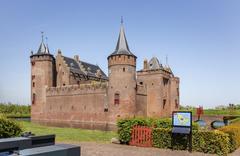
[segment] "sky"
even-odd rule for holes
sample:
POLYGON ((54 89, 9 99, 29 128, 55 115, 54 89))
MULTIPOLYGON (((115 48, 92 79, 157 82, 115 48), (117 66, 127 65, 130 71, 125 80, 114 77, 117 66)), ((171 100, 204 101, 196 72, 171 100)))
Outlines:
POLYGON ((126 35, 130 49, 137 57, 137 70, 142 69, 144 58, 150 60, 152 56, 158 57, 162 64, 166 64, 166 56, 168 56, 168 63, 176 76, 180 77, 180 104, 185 105, 199 106, 200 105, 206 108, 211 108, 220 105, 227 105, 230 103, 240 103, 240 5, 240 1, 236 0, 180 0, 99 0, 85 0, 87 1, 73 0, 0 0, 0 69, 1 73, 0 80, 0 102, 9 102, 21 104, 30 104, 30 60, 29 58, 31 50, 37 51, 41 41, 41 31, 44 31, 44 35, 48 38, 48 43, 51 53, 56 55, 58 49, 61 49, 63 55, 70 57, 78 54, 81 60, 89 62, 93 64, 98 64, 107 74, 107 56, 114 51, 119 33, 121 16, 123 16, 126 35))

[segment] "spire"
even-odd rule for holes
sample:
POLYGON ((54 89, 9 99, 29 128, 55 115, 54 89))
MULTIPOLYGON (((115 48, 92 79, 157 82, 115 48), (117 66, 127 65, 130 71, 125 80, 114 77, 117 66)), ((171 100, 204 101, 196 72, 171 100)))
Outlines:
POLYGON ((46 53, 49 54, 50 52, 49 51, 48 42, 48 38, 46 36, 45 40, 46 38, 46 53))
POLYGON ((123 23, 123 19, 121 16, 121 25, 118 39, 117 44, 115 50, 110 56, 113 55, 119 55, 123 54, 127 55, 131 55, 135 57, 137 57, 130 51, 125 34, 123 23))
POLYGON ((49 54, 50 53, 49 50, 48 46, 47 41, 48 38, 46 36, 45 40, 46 38, 46 46, 44 43, 44 32, 41 32, 41 40, 42 38, 41 43, 37 52, 37 54, 49 54))

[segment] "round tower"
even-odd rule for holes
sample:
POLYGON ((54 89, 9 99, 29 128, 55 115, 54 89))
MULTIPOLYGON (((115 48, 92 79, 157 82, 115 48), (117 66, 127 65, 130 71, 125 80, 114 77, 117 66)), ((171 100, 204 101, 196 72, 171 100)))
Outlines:
POLYGON ((108 77, 109 75, 108 92, 108 101, 109 111, 111 115, 111 116, 110 120, 114 122, 115 120, 119 118, 130 117, 134 116, 136 111, 136 61, 137 57, 130 51, 125 35, 123 24, 121 24, 121 26, 117 44, 115 51, 109 56, 108 57, 108 68, 109 72, 108 77))
POLYGON ((52 87, 56 85, 55 80, 55 60, 54 56, 49 53, 49 51, 48 46, 45 45, 43 41, 43 37, 42 36, 42 41, 38 50, 37 53, 33 54, 30 56, 31 66, 31 118, 34 122, 35 119, 36 121, 41 119, 44 107, 45 107, 46 101, 46 88, 48 87, 52 87))

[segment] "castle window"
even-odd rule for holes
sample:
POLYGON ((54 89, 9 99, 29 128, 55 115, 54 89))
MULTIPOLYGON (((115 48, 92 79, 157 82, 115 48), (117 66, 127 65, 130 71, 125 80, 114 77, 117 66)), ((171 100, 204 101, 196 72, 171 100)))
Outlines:
POLYGON ((108 108, 104 108, 104 112, 108 112, 108 108))
POLYGON ((115 93, 114 98, 114 103, 115 105, 119 105, 120 101, 120 94, 119 93, 115 93))
POLYGON ((177 110, 179 106, 178 101, 179 100, 175 99, 175 107, 177 110))
POLYGON ((164 99, 163 102, 163 110, 165 107, 166 103, 166 99, 164 99))
POLYGON ((35 75, 32 75, 32 80, 36 79, 35 78, 35 75))
POLYGON ((33 92, 32 99, 32 104, 35 104, 36 96, 35 92, 34 94, 33 92))
POLYGON ((143 82, 138 83, 141 85, 143 85, 143 82))
POLYGON ((168 84, 169 79, 165 78, 163 78, 163 82, 164 86, 168 84))
POLYGON ((36 65, 35 64, 35 62, 31 62, 32 66, 36 65))
POLYGON ((63 86, 65 86, 65 83, 63 83, 63 86))
POLYGON ((35 82, 33 82, 32 86, 35 87, 35 82))
POLYGON ((123 72, 125 72, 125 68, 123 68, 123 72))

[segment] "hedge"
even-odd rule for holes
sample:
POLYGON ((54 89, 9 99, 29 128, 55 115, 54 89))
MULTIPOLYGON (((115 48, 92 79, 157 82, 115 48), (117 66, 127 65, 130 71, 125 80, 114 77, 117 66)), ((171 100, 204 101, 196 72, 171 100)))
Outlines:
POLYGON ((233 124, 231 124, 227 126, 223 127, 218 130, 222 131, 223 131, 223 132, 228 134, 230 139, 230 152, 232 152, 236 150, 236 149, 240 147, 240 123, 239 121, 233 124))
MULTIPOLYGON (((119 139, 121 142, 122 143, 128 144, 131 138, 131 132, 132 128, 136 125, 152 127, 157 128, 171 128, 172 126, 172 122, 170 118, 161 119, 153 118, 143 118, 137 117, 139 118, 130 118, 122 119, 118 120, 117 124, 118 128, 118 133, 119 139)), ((199 128, 198 124, 193 122, 193 128, 194 130, 198 130, 199 128)))
MULTIPOLYGON (((223 132, 217 130, 211 131, 193 130, 192 147, 193 150, 195 151, 213 154, 223 155, 227 155, 228 152, 229 154, 229 140, 228 135, 223 132)), ((169 128, 154 128, 153 131, 153 145, 154 147, 163 148, 172 148, 171 145, 171 129, 169 128)), ((176 145, 174 145, 174 149, 182 150, 186 148, 183 146, 187 143, 187 139, 179 137, 176 145)))
POLYGON ((10 137, 19 136, 22 131, 22 130, 19 124, 12 120, 8 119, 5 117, 0 115, 0 138, 6 138, 10 137))

